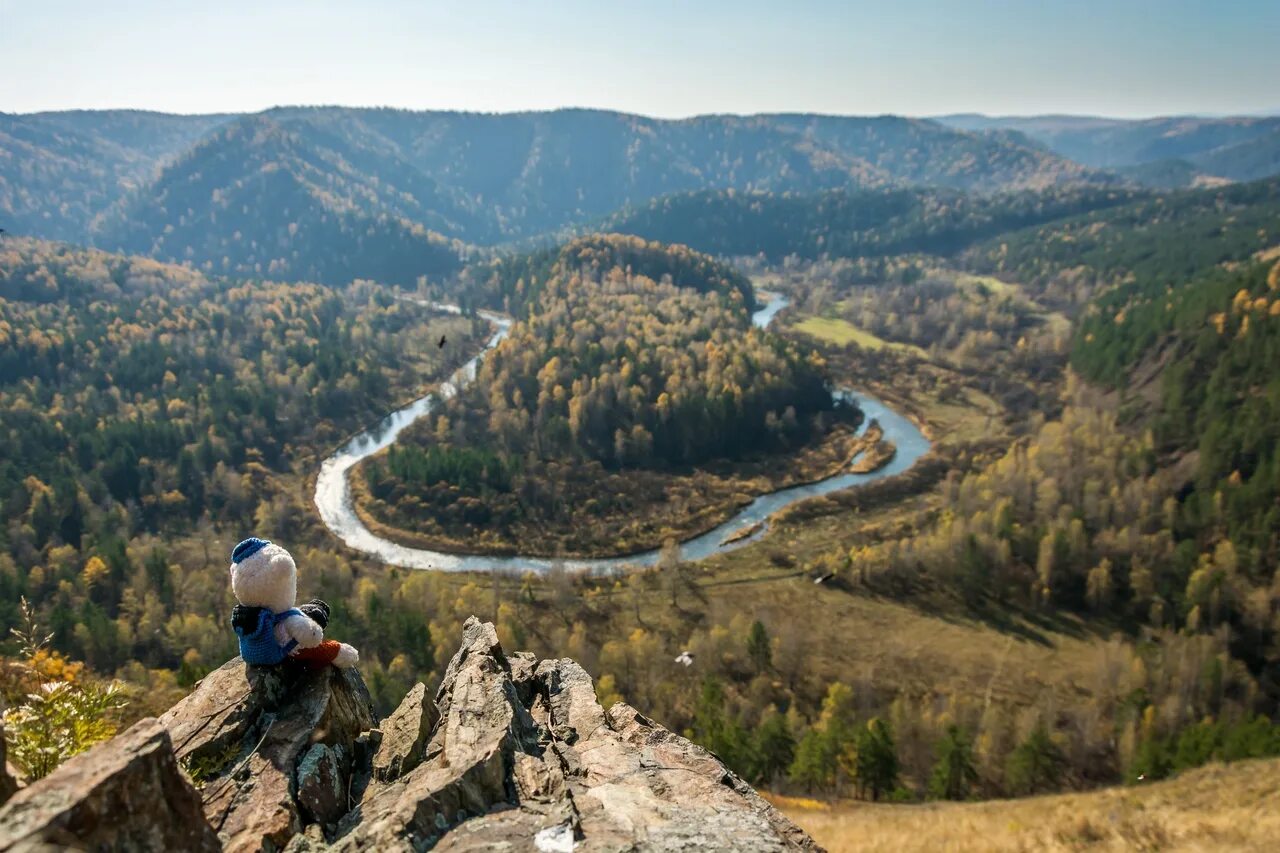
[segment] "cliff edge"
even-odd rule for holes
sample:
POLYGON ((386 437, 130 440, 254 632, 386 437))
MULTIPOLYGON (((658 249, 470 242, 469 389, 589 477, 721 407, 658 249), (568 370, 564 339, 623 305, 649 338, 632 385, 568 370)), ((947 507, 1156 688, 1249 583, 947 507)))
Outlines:
POLYGON ((159 720, 148 720, 73 760, 0 807, 0 851, 72 845, 92 848, 326 851, 403 850, 726 850, 818 850, 814 842, 711 754, 622 703, 603 709, 588 674, 571 659, 537 661, 530 653, 503 653, 492 625, 471 617, 434 698, 419 683, 390 717, 378 724, 364 683, 355 670, 247 667, 237 657, 210 675, 159 720))

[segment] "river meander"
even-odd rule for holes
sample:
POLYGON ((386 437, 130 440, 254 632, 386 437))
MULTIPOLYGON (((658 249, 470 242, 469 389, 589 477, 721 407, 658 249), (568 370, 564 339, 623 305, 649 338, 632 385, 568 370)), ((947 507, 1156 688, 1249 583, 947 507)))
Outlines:
MULTIPOLYGON (((548 558, 513 555, 456 554, 405 546, 376 535, 363 524, 353 507, 347 475, 360 461, 390 445, 407 426, 432 411, 441 399, 455 395, 458 388, 474 379, 480 359, 506 336, 512 319, 496 313, 481 311, 480 315, 496 329, 483 350, 452 375, 438 390, 388 415, 374 427, 353 437, 322 463, 316 486, 315 503, 326 526, 346 544, 388 564, 408 568, 459 571, 545 572, 555 561, 548 558)), ((878 421, 884 432, 884 439, 895 444, 896 454, 886 465, 868 473, 841 473, 814 483, 790 487, 759 496, 723 524, 680 544, 683 560, 694 561, 743 546, 766 534, 768 517, 793 503, 900 474, 928 451, 931 444, 916 425, 878 399, 854 391, 842 390, 841 394, 857 402, 865 416, 859 428, 864 431, 872 419, 878 421), (756 525, 760 527, 751 535, 725 545, 726 537, 756 525)), ((570 558, 559 561, 568 568, 606 571, 627 566, 650 566, 659 558, 657 549, 623 557, 590 559, 570 558)), ((773 295, 753 316, 753 323, 763 328, 788 304, 785 296, 773 295)), ((455 305, 431 304, 435 310, 460 313, 455 305)))

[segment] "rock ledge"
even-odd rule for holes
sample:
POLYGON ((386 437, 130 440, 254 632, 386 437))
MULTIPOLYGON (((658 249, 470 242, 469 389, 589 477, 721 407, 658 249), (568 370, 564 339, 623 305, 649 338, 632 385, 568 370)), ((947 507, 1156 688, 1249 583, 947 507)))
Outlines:
POLYGON ((251 668, 236 658, 210 675, 158 721, 146 721, 65 765, 47 779, 20 792, 0 812, 0 850, 23 849, 24 842, 144 849, 336 851, 506 850, 555 851, 588 850, 818 850, 815 843, 708 752, 621 703, 603 710, 587 673, 571 659, 538 661, 527 653, 504 654, 492 625, 471 617, 433 700, 420 683, 379 728, 363 683, 356 671, 251 668), (150 807, 102 809, 112 790, 135 791, 150 807), (144 756, 153 765, 145 792, 132 781, 144 756), (199 787, 193 789, 178 761, 199 787))

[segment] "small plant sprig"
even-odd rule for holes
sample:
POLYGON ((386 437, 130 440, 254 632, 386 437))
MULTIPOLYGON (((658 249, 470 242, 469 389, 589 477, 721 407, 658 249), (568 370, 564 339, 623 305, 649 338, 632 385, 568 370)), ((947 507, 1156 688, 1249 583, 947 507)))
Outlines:
POLYGON ((18 705, 5 711, 3 717, 8 757, 31 781, 46 776, 65 760, 114 735, 117 727, 110 714, 126 704, 120 686, 113 682, 105 686, 82 675, 83 666, 67 662, 59 653, 47 649, 53 634, 42 635, 32 607, 24 597, 20 602, 22 625, 10 631, 18 642, 22 660, 20 664, 33 686, 18 705))
POLYGON ((38 653, 52 641, 54 635, 52 632, 42 637, 35 617, 34 610, 24 595, 20 599, 21 627, 10 628, 10 633, 18 640, 20 653, 25 660, 29 662, 36 659, 38 653))

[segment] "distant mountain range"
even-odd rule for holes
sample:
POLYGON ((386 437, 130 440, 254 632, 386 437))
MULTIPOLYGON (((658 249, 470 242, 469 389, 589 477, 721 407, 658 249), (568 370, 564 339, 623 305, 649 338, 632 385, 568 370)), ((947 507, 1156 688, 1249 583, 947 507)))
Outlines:
MULTIPOLYGON (((660 120, 611 112, 575 110, 504 115, 339 108, 283 108, 247 116, 179 116, 137 112, 82 112, 0 116, 0 210, 14 230, 50 237, 96 239, 113 248, 146 249, 180 218, 207 218, 231 197, 244 202, 255 185, 284 191, 294 217, 302 195, 319 208, 406 219, 452 237, 483 245, 531 236, 595 219, 666 194, 709 189, 803 192, 852 187, 931 186, 983 191, 1112 181, 1113 177, 1069 161, 1008 134, 959 131, 931 121, 895 117, 847 118, 807 115, 711 116, 682 120, 660 120), (266 178, 266 172, 286 172, 288 177, 266 178)), ((282 199, 258 198, 255 204, 283 208, 282 199)))
POLYGON ((213 272, 340 282, 357 275, 410 284, 417 276, 451 272, 471 246, 492 246, 586 227, 678 194, 733 191, 788 196, 847 191, 923 189, 979 194, 1080 188, 1175 187, 1254 178, 1280 172, 1280 118, 1164 119, 1136 122, 1073 117, 1001 118, 950 115, 939 120, 786 114, 665 120, 594 110, 491 114, 326 107, 275 109, 251 115, 182 116, 134 111, 87 111, 0 116, 0 227, 21 233, 189 263, 213 272))
POLYGON ((975 132, 1004 131, 1018 133, 1056 153, 1091 168, 1114 170, 1154 186, 1185 186, 1218 180, 1249 181, 1280 173, 1280 116, 1208 118, 1191 116, 1132 120, 1053 115, 1022 117, 988 117, 972 113, 937 117, 937 122, 954 129, 975 132))

